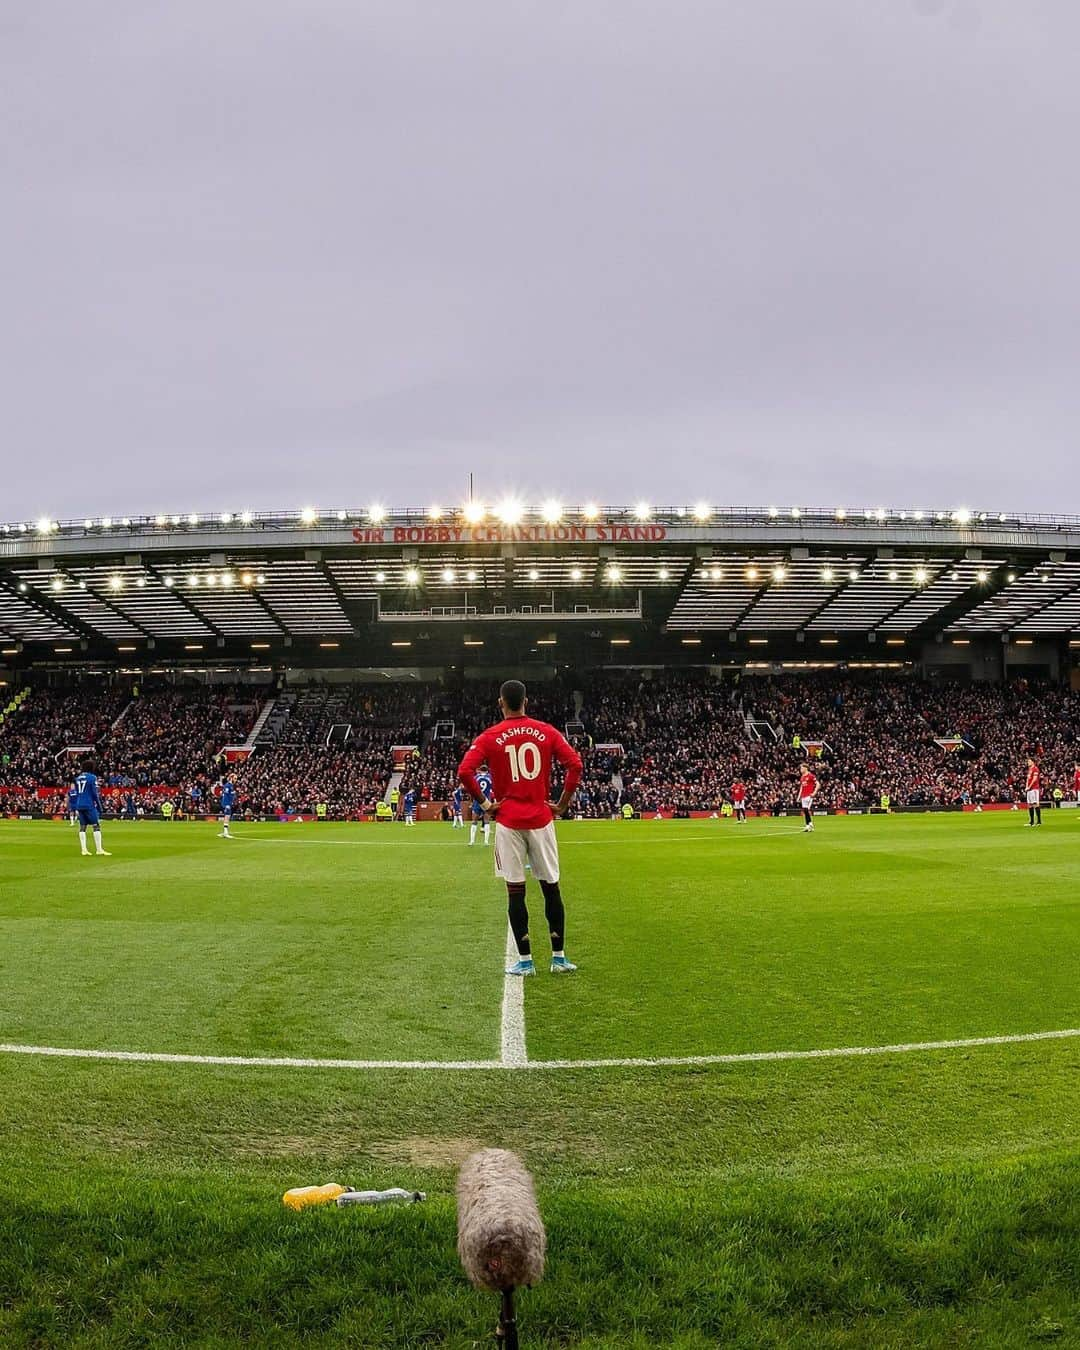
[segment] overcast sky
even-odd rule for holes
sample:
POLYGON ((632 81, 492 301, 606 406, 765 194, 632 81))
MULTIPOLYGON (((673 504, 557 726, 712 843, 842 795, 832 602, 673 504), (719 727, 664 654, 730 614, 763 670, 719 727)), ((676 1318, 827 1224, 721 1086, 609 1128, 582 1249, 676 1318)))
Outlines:
POLYGON ((470 467, 482 496, 674 502, 953 506, 1080 510, 1080 85, 1078 0, 441 0, 36 0, 0 11, 0 393, 3 517, 460 501, 470 467))

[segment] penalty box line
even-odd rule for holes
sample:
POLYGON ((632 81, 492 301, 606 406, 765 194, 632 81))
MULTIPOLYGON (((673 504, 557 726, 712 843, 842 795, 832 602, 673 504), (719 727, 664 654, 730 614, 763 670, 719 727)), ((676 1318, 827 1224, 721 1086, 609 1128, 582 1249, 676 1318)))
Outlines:
POLYGON ((372 1060, 284 1057, 256 1057, 85 1049, 0 1043, 0 1054, 142 1063, 187 1064, 232 1067, 327 1069, 364 1071, 395 1070, 464 1071, 487 1070, 557 1070, 699 1066, 866 1057, 1031 1043, 1080 1038, 1080 1028, 1018 1034, 869 1046, 798 1050, 785 1050, 708 1055, 566 1060, 475 1060, 453 1061, 425 1060, 372 1060))

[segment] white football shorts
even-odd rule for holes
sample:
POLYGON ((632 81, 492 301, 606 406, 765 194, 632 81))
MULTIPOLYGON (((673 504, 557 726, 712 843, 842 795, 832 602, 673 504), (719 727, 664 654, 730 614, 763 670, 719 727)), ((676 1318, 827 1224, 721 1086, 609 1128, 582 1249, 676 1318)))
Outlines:
POLYGON ((806 796, 801 799, 801 805, 803 809, 809 810, 813 808, 814 800, 814 796, 806 796))
POLYGON ((1038 806, 1040 803, 1040 789, 1032 789, 1027 791, 1026 796, 1026 801, 1029 806, 1038 806))
POLYGON ((559 881, 560 873, 557 841, 554 821, 541 829, 521 830, 509 828, 496 821, 495 829, 494 858, 496 876, 512 884, 525 883, 525 866, 527 861, 537 881, 554 883, 559 881))

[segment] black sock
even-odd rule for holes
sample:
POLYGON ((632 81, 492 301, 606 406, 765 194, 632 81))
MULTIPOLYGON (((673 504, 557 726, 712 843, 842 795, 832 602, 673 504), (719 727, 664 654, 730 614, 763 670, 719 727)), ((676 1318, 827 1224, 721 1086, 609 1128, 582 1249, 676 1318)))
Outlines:
POLYGON ((531 957, 531 945, 528 931, 529 919, 525 898, 526 888, 524 883, 507 883, 509 920, 520 958, 525 959, 531 957))
POLYGON ((811 811, 805 807, 803 811, 805 823, 809 826, 812 822, 812 818, 811 811))
POLYGON ((1035 821, 1035 808, 1029 805, 1029 824, 1034 825, 1035 821))
POLYGON ((564 949, 565 910, 558 882, 540 882, 545 901, 545 915, 550 933, 553 952, 560 952, 564 949))
POLYGON ((1041 805, 1036 808, 1036 823, 1041 825, 1041 805))

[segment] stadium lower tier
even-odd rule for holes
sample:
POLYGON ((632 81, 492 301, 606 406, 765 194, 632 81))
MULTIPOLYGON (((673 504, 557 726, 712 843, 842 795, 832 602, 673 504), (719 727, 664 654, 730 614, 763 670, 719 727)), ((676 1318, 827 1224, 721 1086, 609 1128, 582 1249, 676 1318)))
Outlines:
MULTIPOLYGON (((1006 684, 943 685, 908 676, 839 672, 721 679, 707 672, 628 671, 563 677, 531 688, 529 712, 563 728, 583 755, 584 773, 574 809, 581 815, 725 813, 742 782, 750 812, 777 813, 796 805, 801 763, 809 760, 819 783, 816 806, 830 811, 1014 804, 1026 800, 1033 760, 1043 801, 1073 801, 1080 786, 1080 694, 1025 679, 1006 684)), ((413 682, 226 687, 176 683, 141 687, 119 681, 63 688, 24 686, 9 699, 0 722, 0 814, 62 814, 66 789, 79 765, 92 756, 109 811, 118 815, 214 816, 218 784, 232 777, 244 816, 373 817, 379 802, 398 810, 411 792, 421 818, 440 817, 457 784, 457 763, 474 734, 495 719, 496 682, 471 682, 463 687, 413 682)))

